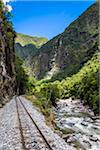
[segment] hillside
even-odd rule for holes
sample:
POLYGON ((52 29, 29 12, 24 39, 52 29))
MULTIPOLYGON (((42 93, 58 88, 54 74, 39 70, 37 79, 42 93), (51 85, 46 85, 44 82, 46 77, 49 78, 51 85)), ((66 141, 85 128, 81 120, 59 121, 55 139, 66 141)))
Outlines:
POLYGON ((25 35, 26 34, 17 33, 16 41, 14 42, 22 44, 20 45, 22 46, 29 45, 27 44, 32 44, 36 46, 36 47, 40 47, 45 43, 49 40, 48 39, 44 37, 40 37, 25 35))
MULTIPOLYGON (((81 102, 82 102, 89 105, 89 106, 95 113, 99 113, 99 91, 98 93, 99 87, 99 69, 100 63, 99 61, 100 57, 100 53, 95 53, 92 58, 85 63, 81 69, 80 68, 79 72, 71 76, 66 78, 61 81, 55 80, 57 81, 52 82, 44 80, 42 81, 38 81, 35 86, 35 89, 32 91, 34 92, 36 96, 41 97, 41 100, 50 99, 53 105, 55 106, 57 104, 55 104, 58 99, 67 99, 70 97, 74 98, 73 99, 77 98, 81 100, 81 102)), ((41 102, 44 106, 45 101, 41 102)))
POLYGON ((49 41, 41 47, 36 55, 31 57, 28 61, 28 63, 32 69, 35 76, 39 79, 46 77, 47 78, 61 79, 71 75, 75 73, 91 58, 92 58, 93 54, 98 51, 98 46, 99 38, 98 40, 99 32, 99 28, 98 30, 99 23, 99 19, 98 4, 97 2, 90 7, 80 16, 73 22, 67 27, 63 33, 55 37, 49 41))
POLYGON ((28 57, 35 54, 38 50, 38 48, 36 48, 36 46, 32 44, 24 45, 26 46, 21 46, 21 44, 20 43, 16 43, 15 46, 15 51, 17 56, 18 56, 23 60, 28 59, 28 57))
POLYGON ((14 42, 16 42, 15 45, 15 51, 17 55, 18 56, 23 60, 28 59, 28 57, 30 57, 32 55, 36 54, 36 53, 41 46, 45 43, 47 42, 47 38, 41 37, 34 37, 26 35, 19 33, 17 33, 16 41, 14 42))
POLYGON ((69 78, 67 78, 61 82, 61 87, 63 87, 63 92, 62 96, 63 98, 73 96, 80 99, 84 102, 90 106, 90 108, 92 108, 95 113, 99 113, 99 91, 98 93, 99 87, 99 69, 100 63, 99 61, 100 57, 100 53, 96 53, 98 54, 94 54, 92 58, 86 63, 84 65, 77 74, 75 74, 69 78))

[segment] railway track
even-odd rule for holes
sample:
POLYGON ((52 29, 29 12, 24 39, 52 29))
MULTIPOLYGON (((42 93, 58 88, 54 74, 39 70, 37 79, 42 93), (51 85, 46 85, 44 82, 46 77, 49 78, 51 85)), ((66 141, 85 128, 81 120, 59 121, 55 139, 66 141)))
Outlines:
MULTIPOLYGON (((25 130, 25 127, 23 127, 23 122, 21 118, 21 109, 23 111, 25 115, 27 115, 28 118, 31 122, 33 126, 34 128, 35 126, 35 130, 38 130, 35 132, 39 132, 38 133, 41 138, 43 143, 44 143, 45 149, 42 150, 53 150, 53 149, 49 143, 49 141, 47 141, 47 140, 43 133, 40 129, 37 124, 32 117, 26 107, 23 103, 21 99, 17 96, 16 97, 16 105, 18 118, 19 126, 20 133, 22 146, 22 150, 41 150, 43 149, 35 148, 34 147, 34 146, 30 148, 26 146, 27 144, 26 140, 30 140, 28 136, 27 139, 24 134, 25 130)), ((26 121, 24 122, 28 124, 28 122, 26 121)))

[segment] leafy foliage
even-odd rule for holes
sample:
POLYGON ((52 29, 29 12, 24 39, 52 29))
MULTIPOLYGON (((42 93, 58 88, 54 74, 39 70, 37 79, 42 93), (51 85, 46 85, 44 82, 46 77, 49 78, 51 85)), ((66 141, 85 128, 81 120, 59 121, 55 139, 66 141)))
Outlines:
POLYGON ((27 88, 28 88, 28 76, 25 71, 23 67, 22 68, 23 61, 18 57, 16 57, 16 73, 17 87, 19 91, 19 94, 24 94, 25 93, 27 88))
POLYGON ((99 64, 100 66, 99 59, 99 53, 97 53, 85 64, 79 72, 71 76, 66 78, 61 81, 57 81, 53 82, 42 80, 44 81, 37 81, 33 82, 32 80, 32 83, 36 83, 32 85, 30 89, 32 88, 31 93, 33 92, 43 107, 48 107, 48 108, 52 105, 56 107, 56 103, 59 98, 63 98, 61 99, 72 97, 81 99, 84 103, 89 105, 93 110, 95 113, 99 113, 99 95, 98 91, 99 87, 98 83, 99 81, 99 64))
POLYGON ((73 96, 77 98, 79 98, 85 102, 87 104, 93 109, 95 113, 99 113, 99 91, 98 93, 99 87, 99 64, 100 66, 99 59, 99 54, 95 54, 93 58, 85 64, 83 68, 76 74, 71 77, 67 78, 66 79, 61 81, 61 83, 60 83, 63 88, 62 98, 64 98, 68 97, 73 96))

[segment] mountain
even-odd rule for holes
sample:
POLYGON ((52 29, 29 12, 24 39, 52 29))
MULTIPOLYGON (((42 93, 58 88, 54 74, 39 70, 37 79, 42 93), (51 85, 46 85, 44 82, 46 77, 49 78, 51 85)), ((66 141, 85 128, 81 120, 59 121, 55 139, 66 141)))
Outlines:
POLYGON ((38 99, 43 103, 43 98, 47 100, 47 102, 49 98, 50 102, 55 106, 56 106, 56 101, 58 101, 58 99, 67 99, 71 97, 73 100, 76 99, 80 99, 81 101, 82 102, 87 105, 88 104, 90 108, 94 111, 95 114, 99 114, 99 83, 99 72, 100 60, 99 62, 100 57, 100 53, 95 53, 91 59, 86 62, 83 66, 77 73, 72 75, 71 77, 67 77, 60 81, 56 80, 53 82, 50 81, 52 80, 41 80, 36 83, 32 81, 33 84, 30 84, 31 90, 30 90, 32 93, 32 89, 35 95, 39 97, 38 99), (32 88, 33 85, 33 90, 32 88), (35 85, 35 89, 34 87, 35 85))
POLYGON ((23 60, 27 59, 29 56, 33 55, 37 52, 38 48, 40 48, 43 44, 47 42, 47 38, 41 37, 34 37, 26 35, 19 33, 17 33, 16 41, 15 48, 16 54, 23 60))
POLYGON ((16 42, 17 43, 19 43, 23 46, 30 44, 32 44, 36 46, 37 48, 42 46, 42 45, 48 41, 48 39, 44 37, 40 37, 25 35, 26 34, 17 33, 16 42))
POLYGON ((18 56, 23 60, 27 59, 27 58, 37 52, 38 49, 37 49, 35 45, 31 44, 25 45, 26 46, 21 46, 21 44, 20 43, 16 43, 15 46, 15 51, 17 55, 18 56))
POLYGON ((83 13, 73 22, 66 28, 64 32, 57 36, 52 39, 46 43, 40 48, 36 54, 30 57, 30 59, 28 59, 28 63, 32 69, 35 76, 39 79, 46 77, 47 78, 61 79, 67 76, 69 76, 75 73, 77 73, 80 68, 90 59, 91 59, 94 53, 98 52, 99 34, 99 6, 98 1, 91 6, 83 13))
POLYGON ((99 114, 99 84, 98 85, 99 81, 99 72, 100 60, 99 62, 100 57, 100 53, 95 53, 91 59, 86 62, 88 63, 85 63, 83 67, 79 70, 79 72, 75 74, 70 77, 66 78, 67 79, 62 80, 60 84, 62 84, 59 86, 64 88, 63 89, 62 98, 63 98, 67 97, 65 98, 71 97, 81 99, 84 103, 89 105, 89 106, 94 112, 99 114))

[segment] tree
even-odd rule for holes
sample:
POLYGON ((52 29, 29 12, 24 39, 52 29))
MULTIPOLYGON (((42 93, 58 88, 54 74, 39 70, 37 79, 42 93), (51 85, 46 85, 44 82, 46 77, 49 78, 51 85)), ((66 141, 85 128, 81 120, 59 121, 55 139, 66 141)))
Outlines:
POLYGON ((23 62, 19 57, 16 57, 16 79, 17 85, 16 85, 18 93, 19 94, 24 94, 25 93, 28 86, 28 76, 25 72, 22 66, 23 62))

